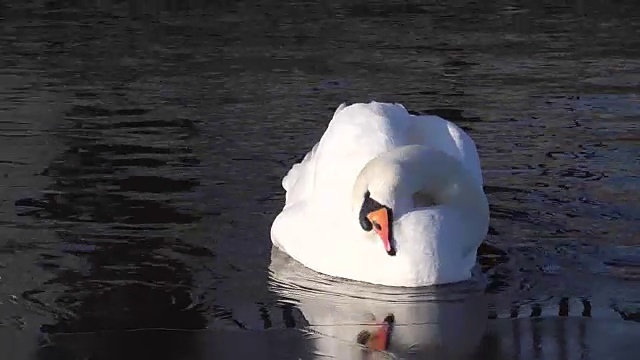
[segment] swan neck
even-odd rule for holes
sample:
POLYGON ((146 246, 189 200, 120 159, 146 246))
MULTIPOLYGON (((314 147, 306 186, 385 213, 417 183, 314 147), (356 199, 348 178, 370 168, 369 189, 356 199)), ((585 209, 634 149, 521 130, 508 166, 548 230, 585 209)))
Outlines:
POLYGON ((439 150, 418 145, 411 145, 398 148, 380 155, 367 163, 357 178, 354 188, 354 210, 359 211, 362 203, 364 194, 369 191, 372 197, 381 204, 400 212, 408 211, 417 207, 425 207, 462 201, 471 201, 483 193, 481 188, 473 179, 471 175, 458 159, 439 150), (416 199, 422 199, 417 205, 416 199))
POLYGON ((413 198, 414 206, 423 207, 440 204, 455 203, 462 199, 472 198, 471 193, 476 193, 477 187, 470 175, 459 160, 441 151, 420 146, 406 150, 406 154, 400 153, 398 158, 400 165, 398 169, 402 172, 397 176, 398 180, 393 196, 400 199, 413 198))

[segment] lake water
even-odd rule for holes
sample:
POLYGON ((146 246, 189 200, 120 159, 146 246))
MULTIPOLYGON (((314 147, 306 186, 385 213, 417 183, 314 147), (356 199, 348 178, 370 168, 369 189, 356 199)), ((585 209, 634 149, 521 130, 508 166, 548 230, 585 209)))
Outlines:
POLYGON ((640 3, 636 1, 398 1, 222 1, 0 0, 0 359, 277 359, 354 358, 523 359, 636 359, 640 346, 640 3), (442 115, 467 129, 479 147, 492 214, 489 243, 505 252, 481 252, 482 281, 428 289, 398 290, 341 282, 313 273, 271 249, 268 228, 285 201, 280 178, 319 138, 340 102, 399 101, 412 111, 442 115), (357 335, 391 313, 395 318, 389 352, 372 354, 356 344, 357 335))

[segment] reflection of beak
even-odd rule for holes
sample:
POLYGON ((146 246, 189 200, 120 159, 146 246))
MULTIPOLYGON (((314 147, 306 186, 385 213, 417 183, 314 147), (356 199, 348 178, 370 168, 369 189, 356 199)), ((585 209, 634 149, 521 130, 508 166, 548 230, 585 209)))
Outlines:
POLYGON ((396 253, 395 249, 391 246, 391 231, 392 217, 391 210, 386 207, 383 207, 378 209, 371 212, 367 215, 367 219, 373 224, 373 228, 378 235, 381 239, 384 245, 385 250, 390 256, 394 256, 396 253))
POLYGON ((368 331, 364 330, 359 333, 357 338, 357 342, 368 347, 368 348, 379 351, 384 351, 388 349, 391 338, 391 334, 393 329, 394 322, 394 318, 393 314, 389 314, 382 322, 376 326, 376 330, 372 333, 368 331))

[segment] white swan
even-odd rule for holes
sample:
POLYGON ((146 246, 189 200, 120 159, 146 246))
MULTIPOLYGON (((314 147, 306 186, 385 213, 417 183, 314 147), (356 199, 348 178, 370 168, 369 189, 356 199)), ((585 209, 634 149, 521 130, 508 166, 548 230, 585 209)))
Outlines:
POLYGON ((464 131, 452 123, 436 116, 418 116, 409 114, 402 105, 371 102, 338 107, 324 135, 303 160, 292 167, 282 182, 286 197, 284 208, 271 225, 271 239, 276 246, 307 267, 327 275, 383 285, 413 287, 455 282, 469 279, 476 260, 476 251, 488 231, 489 213, 488 202, 484 193, 480 162, 474 142, 464 131))

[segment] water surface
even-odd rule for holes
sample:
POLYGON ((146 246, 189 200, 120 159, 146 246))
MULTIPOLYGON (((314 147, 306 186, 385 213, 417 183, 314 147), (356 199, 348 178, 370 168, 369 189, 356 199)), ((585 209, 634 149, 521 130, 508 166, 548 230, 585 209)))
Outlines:
POLYGON ((470 351, 450 357, 500 359, 632 359, 640 332, 640 167, 639 154, 640 6, 634 1, 615 2, 585 1, 564 2, 500 1, 489 4, 469 1, 437 2, 324 1, 310 2, 106 1, 4 1, 0 3, 0 192, 0 350, 3 359, 274 358, 359 357, 344 319, 363 316, 382 290, 372 290, 362 299, 346 295, 333 302, 345 285, 309 275, 314 286, 287 285, 273 270, 269 226, 284 202, 280 178, 319 139, 336 107, 343 101, 399 101, 412 111, 442 115, 467 129, 479 147, 492 214, 489 242, 507 254, 481 256, 486 284, 482 301, 461 301, 471 307, 451 310, 445 296, 469 294, 468 287, 423 295, 424 307, 407 308, 387 298, 380 306, 399 315, 423 314, 433 326, 426 329, 405 320, 388 356, 418 356, 411 351, 442 351, 455 342, 456 318, 429 319, 434 314, 475 314, 485 320, 470 351), (441 335, 441 344, 429 342, 422 331, 441 335), (331 286, 325 290, 307 293, 322 282, 331 286))

